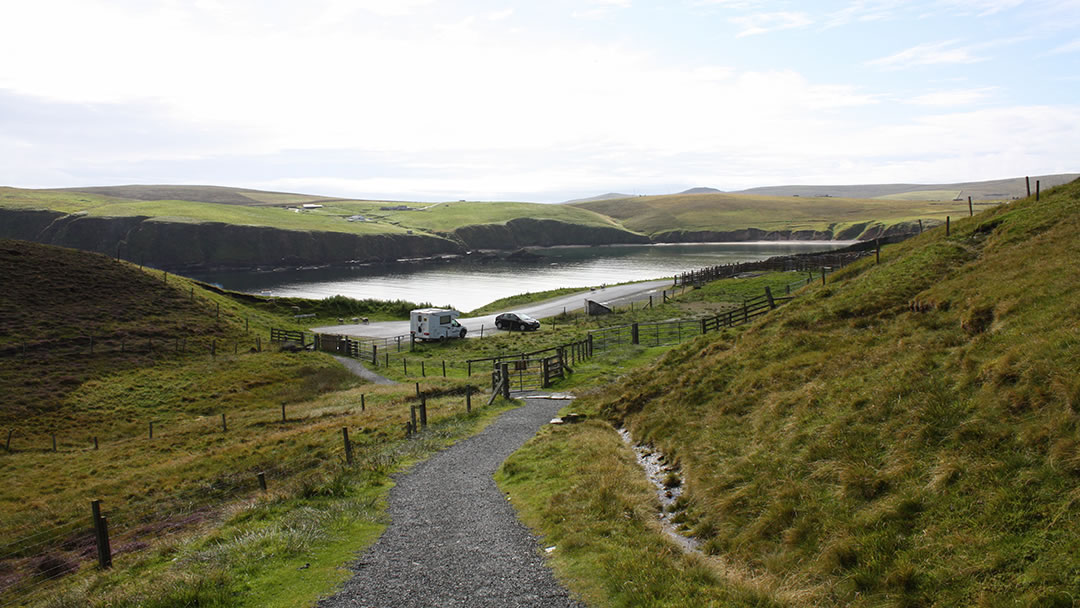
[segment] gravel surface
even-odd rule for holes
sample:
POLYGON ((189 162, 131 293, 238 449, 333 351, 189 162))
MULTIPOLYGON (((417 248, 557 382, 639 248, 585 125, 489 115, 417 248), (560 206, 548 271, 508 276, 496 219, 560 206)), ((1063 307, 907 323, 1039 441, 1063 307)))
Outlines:
POLYGON ((562 400, 526 398, 526 405, 503 414, 482 433, 446 449, 397 478, 389 497, 389 512, 393 522, 376 543, 351 566, 355 574, 338 594, 317 604, 322 608, 357 607, 507 607, 526 606, 549 607, 581 607, 557 581, 543 561, 538 540, 520 523, 507 499, 497 488, 491 476, 500 464, 546 423, 567 403, 562 400))

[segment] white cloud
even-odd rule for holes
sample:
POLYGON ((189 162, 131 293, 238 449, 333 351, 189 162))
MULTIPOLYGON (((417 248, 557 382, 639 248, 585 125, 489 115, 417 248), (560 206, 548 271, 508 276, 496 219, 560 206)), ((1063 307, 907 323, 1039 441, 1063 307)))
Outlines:
POLYGON ((992 15, 1012 9, 1024 4, 1025 0, 943 0, 942 3, 965 13, 973 14, 979 17, 983 17, 992 15))
POLYGON ((572 12, 572 17, 582 19, 595 19, 607 17, 618 10, 629 8, 632 4, 632 0, 586 0, 587 8, 578 10, 572 12))
POLYGON ((866 62, 866 65, 881 67, 888 69, 903 69, 918 66, 944 64, 967 64, 979 62, 986 59, 975 54, 977 47, 973 46, 957 46, 957 40, 934 43, 927 43, 918 45, 888 56, 866 62))
POLYGON ((927 93, 910 98, 907 103, 924 106, 959 106, 970 105, 985 99, 997 90, 996 86, 967 89, 959 89, 927 93))
POLYGON ((769 13, 758 13, 729 18, 729 22, 741 28, 736 37, 742 37, 767 33, 777 31, 805 27, 813 23, 813 19, 805 12, 771 12, 769 13))
POLYGON ((1057 54, 1070 53, 1080 51, 1080 37, 1057 47, 1050 51, 1050 54, 1057 54))
POLYGON ((825 18, 826 27, 837 27, 855 23, 864 23, 895 18, 897 9, 907 4, 904 0, 856 0, 843 8, 829 13, 825 18))

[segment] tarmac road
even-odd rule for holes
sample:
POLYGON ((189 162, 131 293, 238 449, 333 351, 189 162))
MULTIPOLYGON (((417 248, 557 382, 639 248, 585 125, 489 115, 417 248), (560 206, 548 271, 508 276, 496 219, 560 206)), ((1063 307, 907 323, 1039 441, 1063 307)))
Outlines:
MULTIPOLYGON (((554 316, 564 311, 569 312, 584 309, 585 298, 610 306, 627 306, 631 302, 647 301, 651 294, 656 302, 661 299, 661 291, 671 286, 671 279, 663 279, 587 290, 561 297, 508 310, 503 312, 520 312, 538 319, 554 316)), ((410 330, 408 321, 391 321, 365 324, 349 324, 312 328, 314 332, 328 334, 376 338, 392 338, 398 336, 407 336, 410 330)), ((494 324, 495 314, 457 319, 468 331, 467 337, 480 337, 482 327, 485 334, 496 331, 494 324)))

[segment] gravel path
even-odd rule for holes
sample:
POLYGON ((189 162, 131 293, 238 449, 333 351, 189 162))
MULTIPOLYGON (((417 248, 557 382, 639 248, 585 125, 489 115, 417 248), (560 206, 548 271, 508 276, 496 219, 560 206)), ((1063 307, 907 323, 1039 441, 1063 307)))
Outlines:
POLYGON ((332 355, 334 359, 338 361, 353 373, 358 376, 377 384, 397 384, 397 382, 376 373, 368 369, 355 359, 347 357, 332 355))
POLYGON ((514 510, 491 478, 498 466, 555 415, 567 401, 548 399, 526 399, 526 406, 505 412, 482 433, 444 450, 397 479, 388 499, 392 523, 381 537, 352 567, 355 574, 337 595, 320 601, 319 608, 362 607, 513 607, 522 606, 582 608, 556 581, 541 557, 537 539, 517 519, 514 510))

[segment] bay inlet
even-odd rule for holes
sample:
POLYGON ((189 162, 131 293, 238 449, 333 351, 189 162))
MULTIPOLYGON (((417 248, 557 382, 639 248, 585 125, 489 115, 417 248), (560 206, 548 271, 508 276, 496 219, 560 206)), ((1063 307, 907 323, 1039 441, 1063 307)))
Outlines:
POLYGON ((191 273, 192 277, 227 289, 249 293, 318 299, 338 295, 359 299, 402 300, 451 307, 466 312, 507 296, 567 287, 587 288, 601 285, 669 277, 708 266, 766 259, 770 257, 833 250, 849 245, 847 241, 786 241, 779 242, 713 243, 538 248, 529 250, 538 257, 525 261, 488 260, 480 264, 466 259, 436 262, 343 266, 265 271, 191 273))

